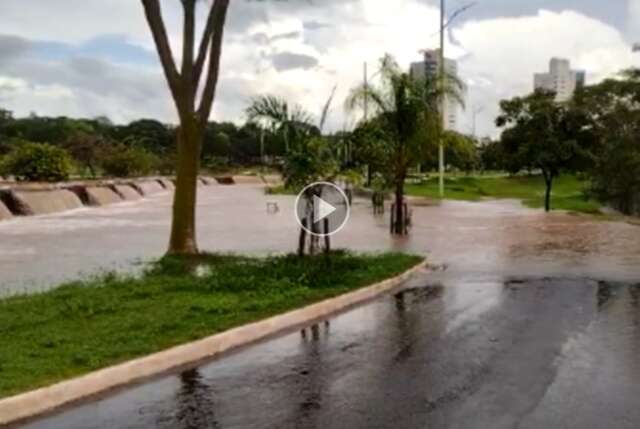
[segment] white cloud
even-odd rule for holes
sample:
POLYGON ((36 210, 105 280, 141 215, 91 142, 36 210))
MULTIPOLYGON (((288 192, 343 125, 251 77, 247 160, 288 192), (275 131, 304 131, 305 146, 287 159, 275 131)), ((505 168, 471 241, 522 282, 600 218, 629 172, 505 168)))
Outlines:
MULTIPOLYGON (((438 11, 433 5, 416 0, 342 0, 271 2, 232 1, 229 29, 226 33, 220 83, 212 118, 219 120, 243 120, 243 111, 252 95, 271 93, 284 96, 317 114, 335 84, 338 88, 329 127, 337 130, 346 122, 341 103, 351 88, 362 80, 362 64, 367 61, 372 74, 381 55, 392 53, 403 67, 420 58, 419 49, 437 47, 438 11), (319 65, 278 71, 273 64, 274 54, 281 58, 289 54, 316 58, 319 65)), ((484 111, 478 116, 478 127, 481 134, 494 132, 493 122, 499 99, 531 92, 533 72, 544 71, 551 56, 571 58, 574 67, 587 69, 590 83, 633 64, 634 59, 621 31, 576 12, 541 12, 532 16, 467 21, 453 29, 454 40, 447 44, 447 51, 459 59, 459 68, 469 87, 468 105, 484 106, 484 111)), ((89 116, 106 114, 116 121, 126 121, 145 115, 172 122, 175 115, 162 73, 158 67, 125 65, 85 58, 59 60, 0 58, 0 103, 21 115, 35 109, 39 114, 89 116)), ((132 43, 152 49, 152 43, 139 0, 111 0, 107 1, 65 0, 63 8, 56 0, 2 0, 0 4, 0 27, 4 33, 29 39, 79 44, 103 34, 122 34, 132 43)), ((178 1, 162 1, 174 46, 179 47, 180 14, 178 1)), ((629 18, 640 28, 640 0, 630 0, 629 18)), ((461 131, 469 131, 471 108, 463 116, 461 131)))
MULTIPOLYGON (((309 70, 298 69, 279 72, 268 62, 259 57, 260 49, 254 49, 241 38, 234 38, 234 44, 226 44, 223 65, 223 75, 232 75, 236 77, 239 70, 246 74, 248 68, 254 67, 261 72, 245 80, 252 93, 274 93, 300 103, 311 112, 318 115, 333 87, 338 86, 332 111, 327 128, 340 129, 350 121, 346 119, 342 107, 343 102, 351 88, 362 81, 363 63, 367 61, 372 75, 376 71, 378 59, 386 52, 392 53, 403 67, 419 58, 419 49, 435 46, 439 38, 432 36, 437 28, 438 12, 432 7, 410 0, 396 0, 392 4, 375 0, 357 1, 328 3, 326 7, 309 9, 306 14, 299 13, 295 16, 274 10, 270 11, 268 26, 263 21, 251 28, 251 34, 264 33, 272 37, 278 34, 301 32, 301 37, 274 41, 262 49, 269 53, 286 52, 309 55, 318 59, 320 65, 309 70), (304 32, 304 22, 325 23, 329 25, 312 32, 304 32)), ((225 105, 217 103, 214 112, 218 118, 229 112, 225 105)))
POLYGON ((629 0, 628 9, 628 24, 627 22, 628 29, 627 29, 630 36, 634 37, 636 42, 640 42, 640 0, 629 0))
POLYGON ((494 131, 491 122, 498 112, 498 101, 502 98, 527 94, 533 90, 533 73, 546 71, 550 57, 561 57, 570 59, 574 68, 587 70, 588 83, 595 83, 635 63, 631 48, 620 31, 601 22, 572 11, 557 12, 541 11, 535 16, 508 18, 469 22, 454 31, 455 40, 464 53, 460 59, 461 74, 471 83, 469 91, 469 104, 482 105, 485 109, 480 118, 481 132, 490 134, 494 131))
POLYGON ((143 12, 139 1, 125 0, 92 1, 82 0, 66 0, 62 1, 40 0, 2 0, 0 7, 0 16, 2 33, 15 35, 34 40, 46 40, 71 43, 77 43, 91 38, 98 34, 124 34, 142 40, 147 38, 143 12))

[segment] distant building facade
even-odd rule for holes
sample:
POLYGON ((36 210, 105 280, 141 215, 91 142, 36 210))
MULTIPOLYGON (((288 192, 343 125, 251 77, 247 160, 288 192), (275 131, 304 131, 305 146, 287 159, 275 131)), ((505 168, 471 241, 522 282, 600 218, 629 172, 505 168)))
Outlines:
POLYGON ((581 70, 571 70, 570 60, 559 58, 552 58, 550 62, 548 73, 536 73, 534 76, 534 90, 543 89, 555 92, 557 101, 561 102, 570 100, 575 92, 576 89, 582 87, 586 84, 586 72, 581 70))
MULTIPOLYGON (((424 51, 424 60, 419 62, 412 63, 410 67, 410 73, 413 78, 424 79, 428 77, 432 78, 436 78, 440 70, 440 49, 428 50, 424 51)), ((444 115, 445 117, 445 127, 449 130, 457 130, 458 122, 458 103, 454 100, 447 99, 445 103, 444 115)), ((445 70, 448 75, 458 76, 458 70, 457 61, 445 58, 445 70)))

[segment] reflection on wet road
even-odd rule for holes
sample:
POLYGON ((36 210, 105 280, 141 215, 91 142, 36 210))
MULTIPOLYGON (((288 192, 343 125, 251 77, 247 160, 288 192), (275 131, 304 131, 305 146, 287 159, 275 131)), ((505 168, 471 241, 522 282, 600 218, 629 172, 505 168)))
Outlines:
MULTIPOLYGON (((563 214, 547 215, 509 203, 447 203, 440 207, 415 207, 413 231, 407 240, 390 239, 384 219, 372 217, 364 203, 355 206, 352 221, 336 243, 359 249, 406 249, 429 253, 433 262, 445 264, 448 268, 415 276, 397 293, 338 316, 321 325, 265 342, 187 371, 136 386, 25 425, 30 428, 412 428, 434 427, 525 428, 554 427, 596 428, 609 427, 635 428, 640 425, 640 289, 640 228, 621 223, 600 222, 563 214)), ((235 204, 245 204, 252 211, 236 219, 222 216, 202 227, 206 231, 220 231, 248 223, 246 232, 238 232, 242 244, 255 251, 287 250, 295 241, 295 226, 288 225, 288 197, 280 197, 282 217, 268 217, 263 206, 249 200, 254 190, 246 189, 235 204)), ((203 233, 203 241, 223 249, 232 248, 232 234, 223 233, 215 238, 203 233)))

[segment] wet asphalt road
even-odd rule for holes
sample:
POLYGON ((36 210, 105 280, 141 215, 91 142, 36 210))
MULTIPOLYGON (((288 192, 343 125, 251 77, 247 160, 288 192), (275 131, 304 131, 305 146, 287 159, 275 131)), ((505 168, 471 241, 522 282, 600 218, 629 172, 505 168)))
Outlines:
MULTIPOLYGON (((296 331, 245 349, 180 374, 172 374, 20 426, 27 428, 416 428, 434 427, 457 428, 640 428, 640 258, 640 227, 560 214, 546 215, 508 202, 475 204, 450 202, 440 207, 414 207, 414 227, 410 239, 396 240, 388 236, 385 220, 371 217, 365 204, 353 208, 356 220, 336 242, 361 249, 391 248, 427 252, 433 262, 444 264, 447 269, 416 275, 401 291, 331 319, 329 325, 307 330, 306 337, 296 331)), ((245 216, 257 219, 248 229, 264 231, 249 250, 272 251, 290 246, 286 218, 265 218, 261 206, 245 216)), ((221 247, 228 243, 222 233, 221 247)))
POLYGON ((307 331, 306 338, 297 332, 247 349, 179 375, 168 376, 23 427, 30 428, 403 428, 445 427, 450 428, 604 428, 637 428, 640 421, 640 372, 639 287, 572 279, 519 280, 502 283, 489 278, 451 282, 443 275, 414 277, 405 290, 330 320, 330 325, 307 331))

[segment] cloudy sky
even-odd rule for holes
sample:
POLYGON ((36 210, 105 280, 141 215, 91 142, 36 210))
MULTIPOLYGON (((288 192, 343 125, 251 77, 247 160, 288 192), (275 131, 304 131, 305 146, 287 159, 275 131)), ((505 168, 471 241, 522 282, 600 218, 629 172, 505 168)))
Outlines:
MULTIPOLYGON (((378 58, 388 51, 405 67, 420 58, 419 50, 438 46, 438 0, 293 0, 285 1, 231 0, 219 88, 212 119, 243 122, 243 110, 253 94, 278 94, 317 113, 335 85, 338 89, 329 128, 338 129, 352 126, 356 118, 343 112, 342 102, 349 89, 360 81, 365 60, 374 70, 378 58)), ((120 123, 143 117, 151 117, 174 123, 175 115, 139 0, 1 0, 0 5, 0 106, 14 111, 17 117, 30 114, 90 117, 105 115, 120 123)), ((586 69, 588 82, 593 83, 632 65, 640 65, 640 55, 631 53, 631 45, 640 39, 640 0, 477 0, 477 4, 456 20, 447 37, 447 55, 458 59, 460 74, 468 85, 467 110, 460 113, 459 131, 470 132, 473 110, 482 110, 477 117, 477 130, 480 135, 494 134, 493 120, 499 99, 531 92, 533 72, 545 71, 552 56, 568 57, 574 68, 586 69)), ((161 0, 175 51, 179 52, 181 12, 179 0, 161 0)), ((472 0, 448 0, 449 13, 472 0)), ((204 0, 199 11, 203 19, 208 1, 204 0)))

